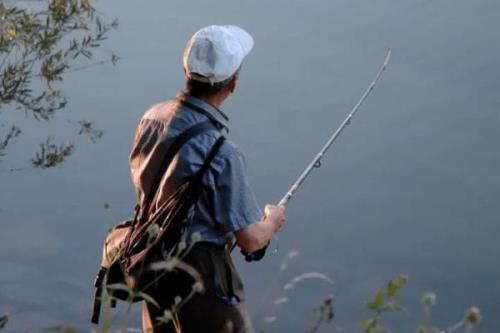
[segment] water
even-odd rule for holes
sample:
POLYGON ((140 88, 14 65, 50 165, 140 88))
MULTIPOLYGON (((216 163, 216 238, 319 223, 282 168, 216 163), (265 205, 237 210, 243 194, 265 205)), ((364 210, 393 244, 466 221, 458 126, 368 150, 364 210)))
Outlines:
POLYGON ((261 204, 277 201, 355 103, 374 76, 389 46, 393 49, 393 59, 375 91, 331 151, 289 205, 287 223, 279 236, 279 252, 256 264, 245 264, 238 255, 237 263, 247 287, 248 305, 256 326, 271 332, 300 332, 305 327, 313 306, 333 292, 339 327, 345 332, 359 331, 358 321, 365 312, 364 305, 378 287, 402 271, 411 277, 401 299, 410 314, 388 318, 390 328, 410 332, 422 318, 419 304, 420 294, 431 289, 439 295, 434 313, 435 323, 444 328, 460 320, 465 309, 474 304, 482 309, 485 319, 478 332, 491 332, 500 328, 499 205, 500 192, 499 115, 500 57, 500 2, 492 0, 336 1, 277 0, 263 3, 224 0, 216 1, 100 1, 96 5, 108 18, 119 17, 120 25, 100 54, 107 55, 112 50, 123 59, 116 67, 102 66, 67 76, 63 85, 71 104, 48 125, 3 112, 6 123, 14 119, 25 133, 9 151, 8 160, 1 164, 0 311, 12 314, 6 333, 70 322, 87 330, 93 277, 98 267, 101 243, 108 226, 131 215, 134 199, 127 161, 135 126, 147 106, 173 96, 183 84, 181 58, 186 39, 200 27, 214 23, 239 24, 253 34, 257 44, 243 67, 238 92, 223 107, 231 119, 231 137, 247 155, 249 176, 261 204), (48 129, 59 139, 71 137, 75 129, 66 120, 88 119, 106 132, 96 145, 78 142, 77 152, 67 163, 54 170, 5 171, 11 167, 26 166, 48 129), (334 287, 323 281, 305 281, 284 292, 283 285, 294 276, 309 271, 323 272, 335 280, 334 287), (290 250, 301 252, 281 274, 279 266, 290 250), (289 302, 275 307, 273 299, 286 295, 289 302), (265 324, 265 316, 277 316, 277 322, 265 324), (104 211, 104 203, 111 203, 111 212, 104 211))

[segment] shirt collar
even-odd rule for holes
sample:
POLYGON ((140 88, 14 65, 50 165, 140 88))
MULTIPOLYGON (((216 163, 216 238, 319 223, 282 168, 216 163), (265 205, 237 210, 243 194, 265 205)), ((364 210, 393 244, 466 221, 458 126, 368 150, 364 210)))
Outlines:
POLYGON ((176 97, 180 101, 185 101, 206 111, 220 126, 228 130, 228 126, 229 118, 223 111, 207 102, 197 97, 188 94, 184 92, 180 92, 176 97))

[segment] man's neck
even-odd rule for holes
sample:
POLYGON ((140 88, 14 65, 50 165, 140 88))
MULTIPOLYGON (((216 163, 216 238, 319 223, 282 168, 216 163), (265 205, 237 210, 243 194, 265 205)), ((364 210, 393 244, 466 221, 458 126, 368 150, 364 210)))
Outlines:
POLYGON ((220 94, 214 94, 216 95, 204 96, 200 96, 199 98, 210 104, 215 107, 219 109, 224 101, 227 97, 227 96, 220 94))

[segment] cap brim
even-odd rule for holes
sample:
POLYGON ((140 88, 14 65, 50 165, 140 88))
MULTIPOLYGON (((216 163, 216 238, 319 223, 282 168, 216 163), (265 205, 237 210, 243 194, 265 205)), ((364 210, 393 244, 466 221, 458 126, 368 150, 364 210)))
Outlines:
POLYGON ((232 25, 226 25, 225 28, 229 30, 229 31, 239 42, 242 48, 243 53, 245 58, 248 55, 252 49, 254 45, 254 41, 251 35, 243 29, 239 27, 232 25))

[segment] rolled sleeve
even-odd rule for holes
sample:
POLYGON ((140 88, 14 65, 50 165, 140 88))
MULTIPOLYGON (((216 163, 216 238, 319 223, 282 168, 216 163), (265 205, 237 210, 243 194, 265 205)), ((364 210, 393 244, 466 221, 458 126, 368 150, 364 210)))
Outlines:
POLYGON ((238 150, 235 150, 225 158, 225 165, 215 180, 216 190, 214 198, 214 211, 217 223, 219 223, 226 232, 233 232, 239 230, 260 219, 262 214, 254 194, 247 180, 245 162, 243 156, 238 150))

